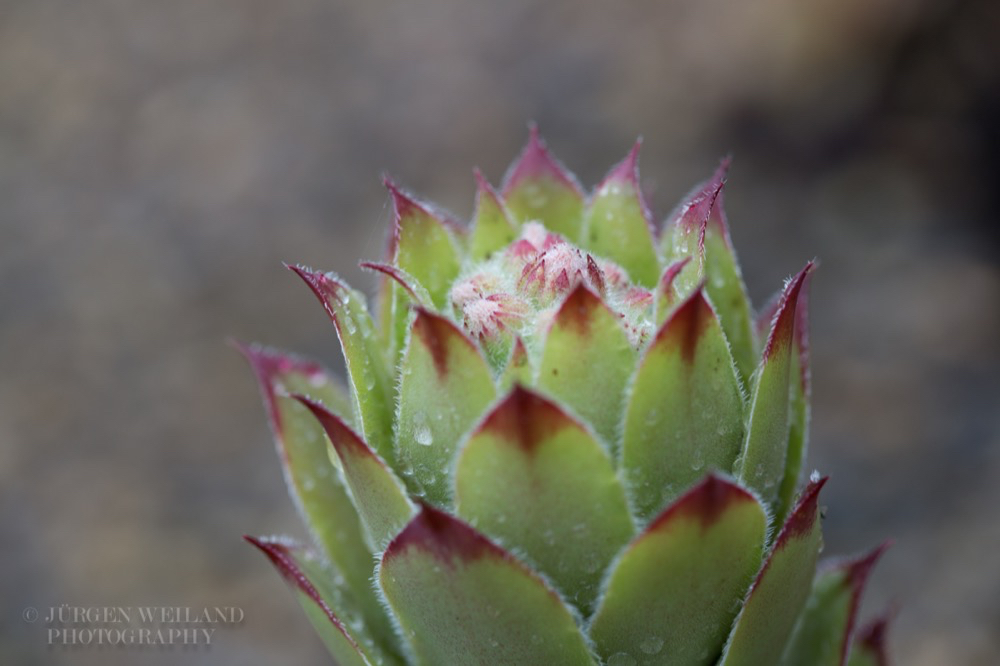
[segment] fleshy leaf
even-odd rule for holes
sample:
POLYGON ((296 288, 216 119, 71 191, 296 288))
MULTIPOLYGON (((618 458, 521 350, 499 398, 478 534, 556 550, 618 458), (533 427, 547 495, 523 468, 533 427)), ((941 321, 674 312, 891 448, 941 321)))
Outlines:
POLYGON ((821 523, 819 516, 818 495, 827 478, 823 478, 812 483, 808 486, 782 529, 766 562, 758 574, 733 629, 720 666, 756 666, 762 664, 777 664, 809 595, 818 556, 822 544, 821 523))
POLYGON ((342 576, 375 633, 386 638, 393 635, 388 619, 369 582, 372 572, 372 552, 366 545, 365 535, 352 501, 330 461, 322 429, 306 408, 290 397, 290 393, 301 393, 333 409, 344 410, 345 397, 334 379, 315 363, 259 347, 240 345, 258 380, 291 497, 325 557, 342 576))
POLYGON ((456 469, 456 514, 525 558, 587 616, 592 609, 603 573, 610 561, 632 535, 633 528, 622 486, 607 453, 584 427, 547 399, 518 386, 487 416, 462 449, 456 469))
POLYGON ((623 472, 634 510, 641 522, 649 519, 702 476, 707 469, 729 473, 739 452, 743 437, 743 405, 739 383, 727 343, 718 320, 699 287, 671 316, 657 334, 642 360, 632 385, 625 415, 622 460, 623 472))
POLYGON ((386 549, 377 578, 419 665, 461 664, 465 666, 523 666, 528 664, 572 666, 595 663, 570 611, 559 597, 535 574, 467 524, 427 505, 386 549))
POLYGON ((579 242, 583 218, 584 196, 581 188, 573 175, 551 155, 539 135, 537 127, 532 126, 528 143, 506 174, 502 188, 502 195, 514 218, 521 224, 534 220, 540 221, 548 230, 561 234, 572 242, 579 242))
POLYGON ((859 630, 855 636, 847 666, 888 666, 889 662, 886 644, 886 632, 888 624, 888 617, 883 616, 868 624, 859 630))
POLYGON ((608 661, 616 657, 623 663, 713 664, 718 659, 732 621, 760 563, 766 528, 764 508, 744 488, 711 474, 658 516, 621 556, 612 571, 589 632, 601 657, 608 661))
POLYGON ((385 184, 392 196, 395 222, 394 233, 394 265, 411 275, 427 290, 436 309, 443 310, 447 303, 448 292, 459 272, 460 262, 459 250, 444 217, 399 188, 387 178, 385 184))
POLYGON ((572 410, 587 422, 614 452, 617 446, 626 383, 635 366, 636 354, 617 316, 597 296, 581 283, 568 296, 558 310, 546 337, 539 369, 538 386, 564 401, 572 410))
POLYGON ((691 257, 684 257, 666 266, 660 278, 655 293, 654 301, 655 305, 655 319, 657 327, 661 327, 681 299, 675 283, 678 275, 691 262, 691 257))
POLYGON ((786 473, 787 451, 789 439, 790 411, 790 387, 793 380, 792 374, 797 301, 806 278, 813 266, 812 261, 788 283, 763 353, 761 365, 756 374, 752 391, 747 431, 738 474, 741 482, 754 489, 769 503, 775 502, 786 473))
POLYGON ((296 266, 289 267, 308 284, 322 304, 335 326, 341 345, 355 400, 355 409, 364 439, 385 459, 392 461, 392 384, 372 321, 363 295, 350 288, 332 273, 323 273, 296 266))
POLYGON ((693 272, 688 279, 705 281, 707 294, 717 312, 742 381, 747 384, 754 369, 755 359, 750 303, 731 241, 724 206, 724 184, 730 161, 727 157, 720 165, 713 177, 699 188, 674 214, 672 227, 667 228, 664 238, 667 245, 664 249, 668 257, 697 256, 697 278, 693 272))
POLYGON ((469 252, 471 260, 478 262, 488 259, 493 253, 506 247, 517 238, 518 228, 500 197, 494 189, 486 180, 478 169, 473 172, 477 182, 476 203, 469 252))
POLYGON ((370 666, 376 663, 399 664, 399 658, 381 649, 367 633, 360 614, 350 607, 350 602, 332 583, 336 574, 326 568, 321 561, 302 547, 282 540, 245 536, 244 539, 260 550, 272 563, 295 593, 313 625, 331 654, 341 666, 370 666))
POLYGON ((659 274, 659 262, 654 242, 651 216, 640 189, 638 158, 641 141, 637 141, 625 159, 614 167, 597 187, 587 207, 584 219, 583 247, 597 255, 612 260, 625 269, 633 283, 649 288, 655 287, 659 274))
POLYGON ((804 611, 785 651, 781 664, 785 666, 843 666, 846 662, 853 635, 860 599, 869 574, 888 544, 883 544, 862 557, 837 563, 826 568, 817 575, 804 611))
POLYGON ((388 543, 405 525, 414 514, 414 507, 408 499, 401 483, 380 458, 341 419, 318 403, 301 396, 296 396, 314 415, 325 431, 341 463, 341 468, 357 509, 377 550, 383 549, 388 543))
POLYGON ((449 319, 419 308, 413 324, 409 345, 402 361, 397 440, 398 466, 412 491, 433 503, 444 506, 450 503, 453 485, 451 476, 455 450, 459 439, 466 434, 497 396, 490 368, 475 345, 449 319))
POLYGON ((778 501, 776 505, 776 516, 781 521, 790 508, 799 483, 807 449, 810 414, 811 390, 811 373, 810 362, 808 304, 810 272, 804 279, 797 301, 795 312, 795 329, 793 339, 793 349, 790 359, 790 384, 789 433, 784 475, 779 488, 778 501))

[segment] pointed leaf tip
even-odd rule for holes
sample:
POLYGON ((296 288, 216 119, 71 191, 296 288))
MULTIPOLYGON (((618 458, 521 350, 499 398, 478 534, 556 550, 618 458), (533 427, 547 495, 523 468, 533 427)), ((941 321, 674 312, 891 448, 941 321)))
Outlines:
POLYGON ((704 294, 704 285, 702 284, 682 303, 670 317, 668 322, 660 328, 653 343, 655 346, 663 338, 671 337, 676 347, 680 349, 682 358, 688 363, 692 363, 699 343, 706 329, 718 321, 715 313, 704 294))
POLYGON ((376 455, 370 448, 346 423, 320 403, 313 400, 301 394, 292 394, 292 397, 308 409, 319 422, 339 456, 343 457, 347 455, 355 456, 360 455, 374 458, 376 455))
POLYGON ((281 413, 275 400, 282 389, 278 377, 292 373, 299 374, 310 381, 319 378, 326 379, 326 372, 320 364, 290 354, 286 354, 260 345, 244 343, 236 340, 230 340, 230 344, 240 352, 248 362, 258 381, 272 425, 276 432, 282 429, 281 413))
POLYGON ((782 529, 781 533, 777 539, 775 549, 780 548, 782 543, 791 539, 799 538, 811 529, 815 521, 819 493, 826 483, 829 477, 825 476, 815 481, 811 481, 803 492, 796 505, 782 529))
POLYGON ((748 491, 736 484, 714 473, 709 473, 700 483, 684 494, 675 502, 661 513, 647 528, 646 534, 653 533, 672 523, 679 517, 689 516, 698 520, 704 529, 710 528, 731 508, 747 502, 756 504, 757 500, 748 491))
POLYGON ((890 619, 888 615, 884 615, 877 618, 858 630, 855 636, 848 666, 889 666, 889 661, 887 643, 887 630, 890 619))
POLYGON ((417 549, 431 554, 444 563, 448 563, 455 559, 470 561, 488 555, 492 555, 504 560, 514 560, 509 554, 464 522, 426 503, 418 501, 419 511, 399 534, 390 542, 383 555, 383 564, 402 555, 411 549, 417 549))
POLYGON ((449 359, 448 346, 456 344, 463 344, 471 350, 476 351, 476 346, 455 324, 445 317, 432 312, 424 307, 417 307, 412 329, 414 335, 418 337, 429 352, 438 375, 442 377, 447 375, 449 371, 449 359))
POLYGON ((614 183, 624 183, 633 187, 638 191, 640 186, 639 179, 639 155, 642 142, 642 138, 638 137, 629 152, 624 159, 611 168, 597 188, 598 191, 607 185, 614 183))
POLYGON ((570 427, 582 428, 555 403, 517 383, 510 393, 484 420, 478 431, 492 433, 503 441, 518 446, 526 452, 530 453, 546 440, 562 429, 570 427))
POLYGON ((582 188, 577 180, 565 166, 551 154, 536 125, 532 124, 529 128, 529 139, 519 156, 505 174, 501 188, 502 195, 506 198, 515 189, 526 181, 548 178, 554 179, 566 187, 574 191, 582 198, 584 194, 582 188))
POLYGON ((244 535, 244 540, 256 547, 269 559, 285 580, 319 607, 329 620, 355 650, 360 651, 360 647, 345 626, 322 597, 320 593, 299 566, 292 552, 293 544, 282 540, 244 535))
POLYGON ((764 363, 779 349, 792 342, 797 318, 797 303, 807 278, 814 268, 814 261, 809 261, 803 269, 790 280, 784 291, 777 309, 772 327, 767 340, 763 354, 764 363))
POLYGON ((570 293, 563 302, 554 318, 554 322, 558 322, 584 339, 589 336, 594 321, 594 311, 598 308, 608 309, 601 298, 592 292, 582 281, 570 293))

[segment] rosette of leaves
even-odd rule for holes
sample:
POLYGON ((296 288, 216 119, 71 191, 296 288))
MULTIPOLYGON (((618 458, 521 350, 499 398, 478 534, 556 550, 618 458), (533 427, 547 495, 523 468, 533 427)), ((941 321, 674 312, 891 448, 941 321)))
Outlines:
POLYGON ((290 267, 311 288, 334 324, 346 362, 346 384, 312 361, 258 346, 242 346, 258 378, 291 494, 312 534, 311 544, 248 536, 287 579, 337 663, 343 665, 589 665, 672 664, 851 666, 885 663, 882 621, 856 631, 859 596, 882 547, 862 556, 816 566, 822 544, 819 497, 825 478, 801 479, 809 422, 808 263, 759 312, 750 305, 729 234, 723 202, 726 162, 657 228, 639 188, 638 145, 587 195, 534 131, 497 191, 478 173, 474 217, 463 225, 387 181, 395 216, 385 261, 362 263, 379 277, 377 307, 333 273, 290 267))

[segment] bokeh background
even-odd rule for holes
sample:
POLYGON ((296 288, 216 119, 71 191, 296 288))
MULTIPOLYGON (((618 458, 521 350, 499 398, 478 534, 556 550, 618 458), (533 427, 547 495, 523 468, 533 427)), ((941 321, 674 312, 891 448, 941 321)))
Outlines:
POLYGON ((0 662, 6 664, 324 664, 324 651, 275 572, 239 538, 244 532, 303 534, 285 491, 251 373, 224 339, 259 340, 341 364, 334 333, 312 296, 279 262, 300 262, 341 272, 350 282, 370 288, 356 261, 379 256, 390 215, 381 170, 465 218, 471 214, 474 164, 496 184, 535 120, 556 153, 590 185, 642 135, 644 184, 660 218, 729 151, 735 156, 726 201, 751 295, 759 303, 810 257, 822 259, 813 290, 815 404, 810 465, 833 477, 825 492, 827 553, 856 553, 892 536, 896 543, 875 572, 864 613, 898 606, 890 640, 899 665, 992 664, 1000 652, 1000 251, 1000 5, 990 0, 688 0, 661 3, 566 0, 531 2, 272 0, 1 0, 0 9, 0 662), (210 650, 46 649, 44 627, 22 621, 22 608, 63 605, 239 606, 246 616, 242 626, 217 632, 210 650))

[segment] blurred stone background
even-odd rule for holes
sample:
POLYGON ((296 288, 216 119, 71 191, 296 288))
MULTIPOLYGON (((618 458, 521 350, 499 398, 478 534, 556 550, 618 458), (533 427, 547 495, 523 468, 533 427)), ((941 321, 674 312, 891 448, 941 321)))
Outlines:
POLYGON ((0 662, 7 664, 324 664, 324 651, 277 574, 239 538, 242 533, 302 532, 287 498, 250 371, 224 341, 227 335, 292 348, 340 365, 335 335, 310 293, 279 264, 287 260, 337 270, 357 285, 371 286, 356 261, 378 257, 390 216, 380 171, 464 216, 471 214, 474 164, 496 184, 536 119, 553 150, 590 185, 643 134, 643 177, 660 217, 729 150, 735 157, 726 201, 751 294, 759 303, 813 255, 823 261, 814 283, 814 422, 810 465, 829 475, 826 553, 856 553, 891 535, 897 542, 875 573, 864 612, 899 606, 890 637, 899 665, 989 664, 1000 654, 1000 389, 1000 269, 997 224, 1000 219, 1000 5, 990 0, 685 0, 673 3, 572 1, 472 3, 459 1, 205 0, 0 0, 0 662), (210 650, 46 649, 44 626, 22 621, 22 608, 63 605, 239 605, 247 616, 241 627, 217 632, 210 650))

